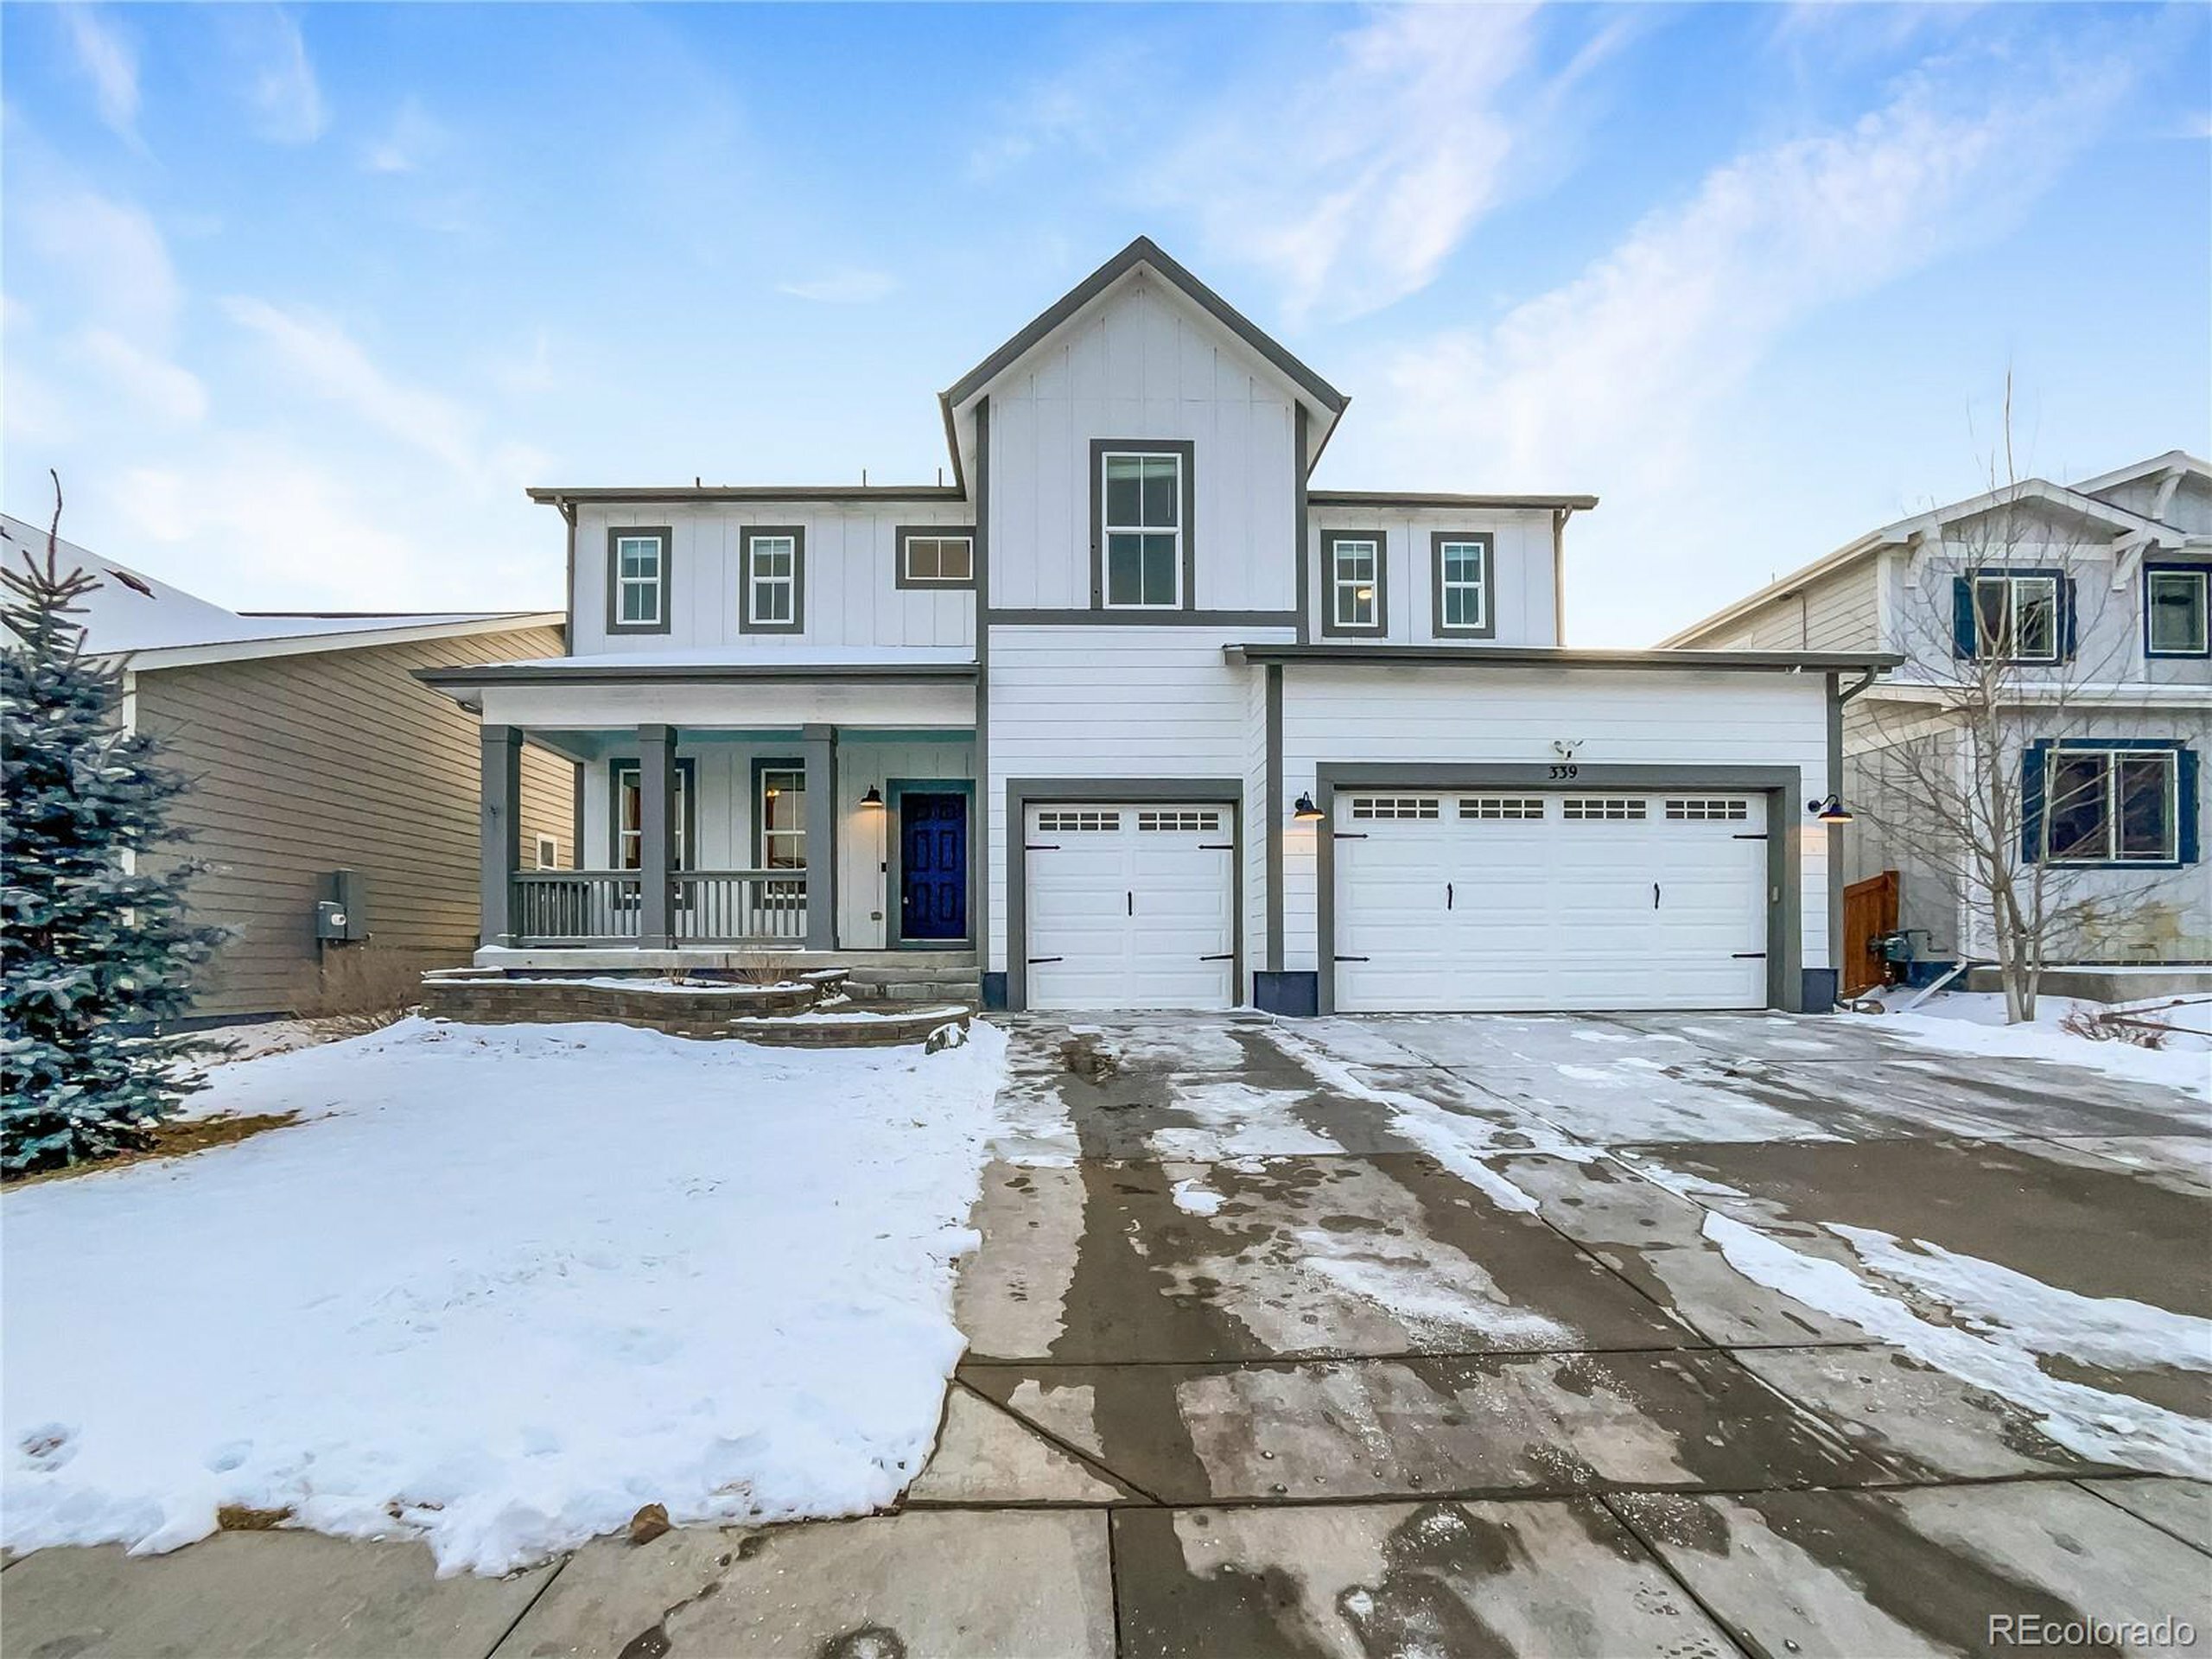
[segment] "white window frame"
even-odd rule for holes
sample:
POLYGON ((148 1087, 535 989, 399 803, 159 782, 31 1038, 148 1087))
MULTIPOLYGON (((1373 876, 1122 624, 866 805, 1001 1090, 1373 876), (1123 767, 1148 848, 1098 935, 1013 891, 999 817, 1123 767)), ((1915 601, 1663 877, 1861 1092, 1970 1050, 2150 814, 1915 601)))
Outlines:
POLYGON ((803 763, 780 763, 761 766, 756 773, 754 808, 759 831, 758 855, 761 869, 794 871, 806 869, 807 842, 805 814, 803 810, 796 828, 771 829, 769 803, 772 786, 779 797, 794 786, 803 799, 809 783, 803 763), (796 861, 779 865, 774 857, 774 842, 785 840, 796 847, 796 861), (771 784, 777 779, 787 780, 780 785, 771 784))
POLYGON ((2145 593, 2145 652, 2152 659, 2198 658, 2212 653, 2212 621, 2208 621, 2208 603, 2212 601, 2212 568, 2170 566, 2147 569, 2144 574, 2145 593), (2158 611, 2154 598, 2155 590, 2161 582, 2181 582, 2193 588, 2196 632, 2194 644, 2180 646, 2159 645, 2154 636, 2158 611))
POLYGON ((2045 751, 2040 842, 2041 861, 2055 867, 2155 866, 2177 863, 2180 855, 2179 751, 2172 748, 2096 749, 2069 747, 2061 742, 2045 751), (2065 762, 2094 761, 2101 764, 2103 849, 2093 855, 2058 855, 2052 851, 2051 838, 2056 801, 2055 776, 2063 759, 2065 762), (2157 762, 2164 772, 2163 841, 2157 853, 2127 852, 2122 846, 2124 803, 2120 795, 2124 762, 2157 762))
POLYGON ((896 585, 902 588, 967 588, 975 586, 975 531, 964 526, 899 526, 896 532, 898 563, 896 585), (938 546, 938 572, 932 574, 919 573, 915 569, 914 550, 919 543, 938 546), (946 545, 957 543, 964 551, 964 568, 952 575, 943 569, 943 550, 946 545))
POLYGON ((1439 633, 1487 634, 1492 628, 1490 600, 1491 543, 1487 537, 1440 537, 1435 544, 1435 578, 1439 588, 1435 623, 1439 633), (1473 581, 1454 580, 1448 575, 1452 549, 1468 548, 1475 552, 1477 574, 1473 581), (1475 620, 1455 622, 1449 620, 1450 601, 1454 593, 1471 592, 1477 598, 1475 620))
MULTIPOLYGON (((1132 446, 1102 446, 1097 452, 1096 486, 1099 505, 1099 598, 1103 608, 1117 610, 1172 611, 1185 607, 1185 572, 1188 544, 1187 505, 1191 495, 1190 457, 1179 449, 1132 446), (1142 524, 1141 505, 1146 491, 1139 483, 1140 523, 1116 524, 1110 517, 1111 493, 1108 476, 1111 464, 1118 460, 1173 463, 1176 521, 1172 527, 1142 524), (1171 571, 1173 583, 1172 598, 1161 601, 1116 601, 1113 596, 1113 540, 1117 536, 1172 537, 1171 571)), ((1143 589, 1143 551, 1139 546, 1139 593, 1143 589)))
POLYGON ((1984 570, 1973 575, 1971 592, 1975 632, 1975 659, 2052 665, 2064 660, 2063 589, 2059 575, 1984 570), (2024 591, 2039 588, 2047 593, 2050 604, 2050 649, 2048 654, 2026 654, 2019 651, 2017 632, 2024 591), (1998 613, 1999 624, 1993 640, 1986 624, 1987 615, 1981 596, 1987 587, 2002 587, 2004 596, 1998 613))
MULTIPOLYGON (((613 761, 610 768, 609 811, 613 828, 612 847, 614 869, 629 871, 642 869, 642 762, 635 760, 613 761), (639 803, 639 825, 634 830, 626 826, 624 798, 634 791, 639 803)), ((690 869, 690 783, 693 768, 687 758, 679 758, 675 769, 675 787, 670 807, 674 817, 674 870, 690 869)))
POLYGON ((741 528, 741 575, 742 589, 739 618, 741 632, 779 633, 804 632, 805 537, 804 527, 796 525, 757 525, 741 528), (762 575, 756 567, 761 551, 780 545, 788 548, 791 569, 782 575, 762 575), (759 602, 764 589, 780 591, 787 602, 788 614, 777 617, 764 616, 759 602))
POLYGON ((1330 565, 1330 623, 1333 632, 1369 633, 1382 632, 1382 569, 1387 553, 1387 539, 1382 535, 1333 533, 1328 542, 1330 565), (1344 562, 1347 552, 1356 553, 1363 549, 1371 563, 1368 575, 1345 575, 1344 562), (1356 612, 1363 602, 1368 613, 1363 620, 1356 612), (1347 601, 1355 613, 1346 614, 1347 601))
POLYGON ((609 632, 665 632, 669 627, 668 583, 671 533, 662 527, 614 527, 609 533, 609 571, 611 584, 608 623, 609 632), (652 559, 651 575, 631 575, 625 568, 626 558, 632 549, 651 549, 652 559), (629 599, 632 593, 651 595, 650 615, 633 617, 627 614, 629 599))

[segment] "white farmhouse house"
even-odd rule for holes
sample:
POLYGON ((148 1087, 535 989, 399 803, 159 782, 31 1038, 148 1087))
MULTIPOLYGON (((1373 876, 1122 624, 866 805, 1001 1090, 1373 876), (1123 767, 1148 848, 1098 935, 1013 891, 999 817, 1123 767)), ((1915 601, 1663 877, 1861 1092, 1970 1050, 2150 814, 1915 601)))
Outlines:
POLYGON ((1917 948, 1939 958, 1987 959, 1994 950, 1986 894, 1912 817, 1929 800, 1907 747, 1924 743, 1997 806, 2024 872, 2039 865, 2063 896, 2050 939, 2053 961, 2093 963, 2212 963, 2212 890, 2200 858, 2209 786, 2201 760, 2212 735, 2212 639, 2208 639, 2208 579, 2212 579, 2212 467, 2178 449, 2069 486, 2030 478, 1883 526, 1665 640, 1672 648, 1891 652, 1904 664, 1850 704, 1844 730, 1844 799, 1860 812, 1844 836, 1848 880, 1899 872, 1902 923, 1925 934, 1917 948))
POLYGON ((1524 1009, 1824 1007, 1832 995, 1833 834, 1808 805, 1831 793, 1840 690, 1888 661, 1878 649, 1588 652, 1560 645, 1562 535, 1591 495, 1318 491, 1306 482, 1347 398, 1141 238, 1008 340, 940 397, 955 483, 917 487, 543 488, 569 529, 569 657, 423 675, 482 718, 484 967, 607 969, 853 962, 895 978, 899 954, 1007 1008, 1524 1009), (523 744, 572 759, 583 783, 580 868, 519 869, 512 801, 523 744))

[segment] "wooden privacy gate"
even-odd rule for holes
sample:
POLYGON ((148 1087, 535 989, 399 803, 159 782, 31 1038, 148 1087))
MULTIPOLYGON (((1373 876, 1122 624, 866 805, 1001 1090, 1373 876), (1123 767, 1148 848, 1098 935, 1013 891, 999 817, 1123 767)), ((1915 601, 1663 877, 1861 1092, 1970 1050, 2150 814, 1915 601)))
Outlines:
POLYGON ((1889 982, 1889 967, 1875 943, 1881 935, 1896 930, 1899 921, 1900 875, 1897 870, 1886 870, 1873 877, 1846 887, 1843 894, 1842 995, 1857 996, 1889 982))

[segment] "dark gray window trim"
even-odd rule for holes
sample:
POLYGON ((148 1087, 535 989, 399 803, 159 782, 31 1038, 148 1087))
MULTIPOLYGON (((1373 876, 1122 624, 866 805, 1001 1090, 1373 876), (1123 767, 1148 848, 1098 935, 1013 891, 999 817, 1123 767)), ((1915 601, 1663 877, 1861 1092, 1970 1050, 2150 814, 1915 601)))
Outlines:
POLYGON ((1494 535, 1491 532, 1438 530, 1431 532, 1430 582, 1432 595, 1432 628, 1439 639, 1494 639, 1497 632, 1497 602, 1494 535), (1478 543, 1484 620, 1479 626, 1447 626, 1445 618, 1444 549, 1447 544, 1478 543))
POLYGON ((1249 995, 1244 968, 1244 780, 1234 778, 1146 779, 1014 779, 1006 782, 1007 942, 1007 1010, 1018 1012, 1027 1009, 1026 871, 1027 810, 1031 804, 1105 802, 1225 804, 1232 805, 1232 933, 1231 993, 1235 1006, 1243 1006, 1249 995))
POLYGON ((1386 529, 1325 528, 1320 537, 1320 633, 1325 638, 1384 639, 1388 632, 1389 540, 1386 529), (1343 542, 1371 542, 1376 546, 1375 622, 1368 626, 1339 622, 1336 614, 1336 548, 1343 542))
MULTIPOLYGON (((768 771, 797 772, 804 779, 808 769, 804 754, 786 757, 761 755, 753 757, 749 770, 749 790, 746 808, 749 822, 749 854, 751 868, 765 868, 765 815, 763 811, 762 774, 768 771)), ((810 874, 814 863, 810 832, 807 838, 807 864, 803 867, 810 874)))
MULTIPOLYGON (((1582 763, 1570 789, 1709 790, 1764 793, 1767 798, 1767 1006, 1794 1012, 1802 1008, 1802 861, 1795 809, 1805 789, 1796 767, 1582 763)), ((1319 1012, 1325 1016, 1335 1012, 1335 792, 1340 789, 1389 787, 1443 791, 1504 786, 1559 793, 1563 788, 1546 763, 1326 763, 1318 767, 1314 798, 1325 815, 1316 845, 1316 937, 1319 1012)))
MULTIPOLYGON (((672 865, 673 869, 698 869, 696 828, 698 798, 696 757, 678 756, 674 762, 681 782, 684 804, 683 842, 684 858, 672 865)), ((605 868, 619 869, 620 818, 619 809, 620 779, 624 769, 638 770, 642 789, 642 758, 636 755, 611 757, 607 763, 608 857, 605 868)), ((582 811, 580 804, 577 812, 579 860, 581 864, 582 811)))
POLYGON ((1177 610, 1126 607, 1109 610, 1052 609, 1016 609, 988 611, 987 620, 999 626, 1147 626, 1170 627, 1295 627, 1298 619, 1294 613, 1262 611, 1177 610))
POLYGON ((2144 656, 2150 660, 2198 660, 2212 655, 2212 564, 2186 562, 2146 561, 2141 566, 2144 656), (2200 608, 2205 624, 2206 648, 2195 650, 2158 649, 2152 645, 2151 630, 2152 611, 2151 601, 2152 578, 2158 575, 2195 575, 2200 589, 2200 608))
POLYGON ((740 589, 738 596, 737 625, 740 632, 789 635, 804 632, 807 563, 806 532, 804 525, 746 525, 740 529, 740 589), (751 560, 753 542, 760 537, 786 537, 793 540, 792 619, 791 622, 758 622, 752 619, 753 581, 751 560))
POLYGON ((894 587, 902 589, 936 590, 974 589, 977 585, 979 537, 975 524, 900 524, 894 527, 894 587), (925 539, 966 539, 970 544, 970 575, 965 578, 918 578, 909 575, 907 565, 907 545, 911 538, 925 539))
POLYGON ((1193 440, 1093 438, 1090 450, 1090 480, 1091 542, 1091 603, 1095 610, 1144 616, 1170 616, 1195 610, 1195 486, 1193 440), (1179 602, 1175 607, 1109 607, 1106 604, 1103 460, 1109 454, 1175 454, 1180 461, 1181 551, 1179 602))
POLYGON ((1284 798, 1283 670, 1279 664, 1264 667, 1265 773, 1264 828, 1264 868, 1266 910, 1265 963, 1268 974, 1283 972, 1285 935, 1283 886, 1285 821, 1287 807, 1284 798))
POLYGON ((1304 460, 1307 440, 1307 414, 1302 404, 1294 411, 1294 423, 1295 454, 1294 510, 1295 547, 1296 616, 1297 640, 1303 645, 1310 637, 1313 598, 1311 578, 1309 465, 1304 460))
POLYGON ((669 525, 609 526, 607 532, 607 633, 611 634, 669 634, 672 611, 672 527, 669 525), (659 619, 654 623, 625 623, 620 620, 619 541, 647 537, 658 538, 660 545, 659 591, 659 619))
POLYGON ((976 948, 980 922, 980 883, 983 878, 985 832, 977 821, 978 786, 974 779, 888 778, 882 784, 887 806, 884 908, 887 948, 906 950, 968 950, 976 948), (967 849, 968 929, 965 938, 945 940, 908 940, 903 935, 903 911, 899 902, 903 885, 903 800, 907 794, 964 794, 968 801, 967 849))

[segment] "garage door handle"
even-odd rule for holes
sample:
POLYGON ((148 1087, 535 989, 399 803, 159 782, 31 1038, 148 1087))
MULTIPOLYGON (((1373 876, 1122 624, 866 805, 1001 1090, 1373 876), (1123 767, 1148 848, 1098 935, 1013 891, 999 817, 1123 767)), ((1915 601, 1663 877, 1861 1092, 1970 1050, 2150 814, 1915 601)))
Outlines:
POLYGON ((1060 963, 1065 959, 1062 957, 1028 957, 1026 962, 1030 965, 1060 963))
POLYGON ((1454 903, 1454 887, 1452 883, 1447 882, 1447 911, 1452 910, 1454 903))
POLYGON ((1134 896, 1133 890, 1128 890, 1125 894, 1127 904, 1127 914, 1134 916, 1134 896))
POLYGON ((1653 906, 1655 910, 1660 908, 1661 896, 1661 888, 1659 884, 1655 882, 1653 886, 1654 897, 1653 901, 1653 906))
POLYGON ((1046 850, 1061 850, 1060 845, 1056 843, 1041 844, 1038 843, 1025 843, 1024 850, 1031 852, 1046 850))
POLYGON ((1369 962, 1370 958, 1365 956, 1357 956, 1338 955, 1333 957, 1333 961, 1340 963, 1349 962, 1358 963, 1369 962))
POLYGON ((1230 961, 1234 959, 1233 953, 1220 953, 1222 954, 1203 956, 1198 959, 1202 962, 1210 962, 1230 961))
POLYGON ((1742 952, 1732 953, 1734 959, 1764 959, 1768 954, 1764 951, 1758 952, 1742 952))

